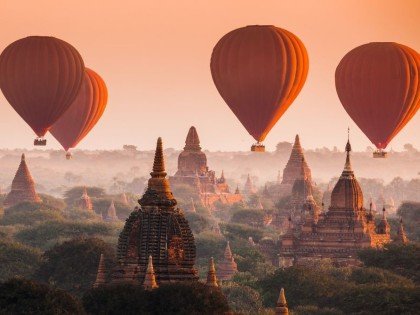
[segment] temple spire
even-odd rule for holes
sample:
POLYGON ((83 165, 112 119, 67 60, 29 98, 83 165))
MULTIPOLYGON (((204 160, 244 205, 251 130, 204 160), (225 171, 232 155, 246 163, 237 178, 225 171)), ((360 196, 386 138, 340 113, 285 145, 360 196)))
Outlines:
POLYGON ((154 171, 149 174, 154 178, 164 177, 166 176, 164 159, 163 154, 163 146, 161 137, 159 137, 157 141, 156 149, 155 154, 153 166, 153 170, 154 171))
POLYGON ((215 267, 214 261, 213 257, 211 257, 209 263, 209 269, 208 271, 206 285, 209 286, 214 287, 218 287, 216 272, 215 267))
POLYGON ((343 176, 353 175, 353 172, 350 159, 350 153, 352 150, 351 145, 349 139, 349 128, 348 131, 348 140, 345 148, 346 154, 346 160, 342 175, 343 176))
POLYGON ((94 288, 98 288, 100 286, 104 285, 106 282, 106 274, 105 259, 103 254, 101 253, 98 267, 96 279, 93 285, 94 288))
POLYGON ((150 290, 154 289, 158 287, 156 280, 155 275, 153 264, 153 260, 151 255, 149 255, 147 268, 144 281, 143 286, 145 290, 150 290))
POLYGON ((238 183, 235 191, 235 194, 240 194, 239 186, 238 183))
POLYGON ((281 288, 278 300, 277 301, 275 311, 275 315, 288 315, 289 313, 286 299, 285 297, 284 288, 281 288))
POLYGON ((404 227, 403 225, 403 221, 401 217, 400 219, 399 226, 398 228, 396 242, 402 243, 403 244, 407 244, 409 241, 405 233, 404 227))
POLYGON ((197 151, 201 150, 199 137, 195 127, 193 126, 191 126, 187 135, 187 138, 186 138, 184 150, 190 150, 197 151))
POLYGON ((193 198, 191 198, 191 205, 190 212, 194 212, 195 214, 196 210, 195 205, 193 198))

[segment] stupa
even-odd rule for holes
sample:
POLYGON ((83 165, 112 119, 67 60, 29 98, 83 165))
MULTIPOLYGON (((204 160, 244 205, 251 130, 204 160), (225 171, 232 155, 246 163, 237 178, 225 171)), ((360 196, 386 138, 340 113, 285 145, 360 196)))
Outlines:
POLYGON ((287 315, 289 314, 287 302, 285 297, 284 288, 281 288, 278 300, 277 301, 275 311, 275 315, 287 315))
POLYGON ((352 169, 350 157, 351 148, 349 140, 346 146, 346 162, 342 173, 331 194, 331 204, 327 212, 316 220, 310 215, 306 216, 300 230, 293 226, 293 231, 288 231, 281 241, 280 264, 285 267, 295 264, 302 264, 306 262, 326 258, 332 260, 336 265, 343 266, 360 264, 357 255, 357 251, 363 248, 380 248, 390 241, 390 235, 383 218, 380 224, 376 227, 372 213, 363 207, 363 193, 352 169))
POLYGON ((214 261, 213 257, 211 257, 209 263, 209 269, 207 275, 206 285, 212 287, 218 287, 216 272, 214 261))
POLYGON ((150 290, 154 289, 158 287, 156 280, 153 264, 153 260, 151 255, 149 255, 148 263, 145 278, 143 284, 144 289, 146 290, 150 290))
POLYGON ((304 173, 308 180, 312 182, 311 170, 310 169, 304 158, 303 150, 301 146, 300 141, 299 135, 296 135, 294 144, 292 148, 291 154, 287 163, 283 171, 282 182, 280 183, 284 184, 293 185, 295 180, 301 176, 301 169, 303 165, 304 173))
POLYGON ((201 149, 199 137, 196 128, 191 126, 187 135, 184 148, 178 158, 178 168, 174 176, 169 176, 170 185, 175 189, 184 185, 190 186, 194 191, 194 198, 199 198, 205 207, 212 208, 214 203, 218 201, 224 204, 231 204, 242 201, 242 195, 230 193, 229 184, 228 186, 223 170, 220 178, 216 178, 215 171, 209 169, 207 162, 207 158, 205 154, 201 149))
POLYGON ((94 288, 97 288, 105 284, 106 282, 106 275, 105 258, 103 254, 101 254, 100 257, 97 273, 96 279, 93 285, 94 288))
POLYGON ((119 221, 119 219, 116 213, 116 210, 114 200, 112 200, 110 206, 108 207, 106 215, 104 216, 104 220, 110 222, 114 222, 119 221))
POLYGON ((31 175, 25 159, 25 154, 22 154, 20 164, 11 185, 11 190, 8 194, 3 203, 4 208, 8 208, 20 203, 25 202, 30 202, 41 203, 41 198, 37 194, 35 190, 35 184, 33 179, 31 175))
POLYGON ((223 281, 227 280, 231 280, 235 273, 238 271, 236 262, 235 261, 232 254, 229 241, 228 240, 225 250, 224 254, 224 258, 218 265, 217 275, 218 279, 223 281))
POLYGON ((93 211, 93 205, 91 199, 88 195, 86 187, 84 187, 82 196, 81 196, 79 200, 77 200, 76 205, 79 209, 89 211, 93 211))
POLYGON ((248 173, 247 178, 244 186, 243 193, 247 196, 249 196, 256 193, 256 190, 251 179, 249 174, 248 173))
POLYGON ((395 242, 403 244, 407 244, 409 241, 406 235, 403 224, 402 217, 400 220, 398 229, 397 234, 397 238, 396 236, 395 242))
POLYGON ((195 241, 191 230, 182 210, 177 207, 177 202, 173 195, 166 175, 163 154, 162 139, 158 138, 151 177, 148 182, 147 190, 139 201, 140 207, 136 207, 127 220, 118 240, 117 255, 118 265, 113 269, 111 283, 131 283, 137 285, 142 285, 146 276, 149 256, 152 256, 155 276, 157 284, 181 281, 198 281, 197 271, 194 267, 196 255, 195 241))

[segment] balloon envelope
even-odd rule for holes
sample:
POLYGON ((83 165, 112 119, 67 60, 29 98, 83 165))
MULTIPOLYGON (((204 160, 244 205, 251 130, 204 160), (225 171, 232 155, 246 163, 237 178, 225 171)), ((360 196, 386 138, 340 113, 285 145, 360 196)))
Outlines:
POLYGON ((106 107, 108 94, 105 83, 99 75, 92 70, 86 68, 82 85, 76 98, 69 108, 50 129, 50 133, 57 139, 66 151, 76 146, 90 131, 95 125, 101 117, 106 107))
POLYGON ((308 58, 306 50, 302 42, 293 34, 286 30, 270 25, 263 26, 253 25, 234 30, 222 37, 213 49, 210 66, 213 80, 220 94, 230 108, 251 135, 258 141, 263 141, 268 133, 294 100, 302 88, 307 76, 308 68, 308 58))
POLYGON ((7 100, 16 111, 29 125, 39 137, 43 137, 52 125, 69 107, 74 100, 80 87, 84 71, 84 64, 82 58, 75 48, 66 42, 53 37, 37 36, 31 36, 16 41, 7 46, 0 56, 0 87, 7 100))
POLYGON ((420 106, 420 83, 419 79, 420 63, 420 57, 418 53, 409 47, 394 42, 377 42, 366 44, 353 49, 342 58, 336 70, 335 79, 337 93, 342 104, 349 115, 378 149, 385 149, 389 143, 416 113, 420 106))

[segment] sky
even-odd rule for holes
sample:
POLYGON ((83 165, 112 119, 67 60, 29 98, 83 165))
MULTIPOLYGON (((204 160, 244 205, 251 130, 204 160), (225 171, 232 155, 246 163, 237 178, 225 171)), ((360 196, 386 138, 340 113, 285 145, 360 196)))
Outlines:
MULTIPOLYGON (((248 150, 254 140, 242 126, 217 92, 212 80, 209 66, 212 49, 219 39, 231 30, 248 25, 271 24, 291 31, 304 42, 310 59, 308 79, 300 94, 267 137, 265 143, 268 150, 274 150, 276 143, 283 141, 292 142, 295 134, 300 134, 302 145, 308 149, 319 147, 344 147, 349 125, 353 150, 364 150, 370 143, 344 110, 335 92, 334 77, 335 69, 342 57, 350 50, 362 44, 374 41, 395 41, 420 51, 420 0, 290 0, 254 0, 213 0, 141 1, 77 0, 67 1, 45 0, 0 0, 0 51, 15 40, 32 35, 45 35, 58 37, 72 44, 82 55, 86 66, 98 72, 105 79, 109 93, 108 106, 102 118, 93 130, 78 146, 82 149, 120 149, 125 144, 134 144, 141 150, 154 148, 158 135, 163 137, 165 147, 182 148, 190 125, 196 126, 204 148, 214 151, 248 150)), ((31 148, 35 134, 16 113, 0 92, 0 148, 31 148)), ((420 116, 419 112, 391 143, 389 147, 400 151, 406 142, 420 148, 420 116)), ((48 134, 48 147, 60 148, 58 143, 48 134)))

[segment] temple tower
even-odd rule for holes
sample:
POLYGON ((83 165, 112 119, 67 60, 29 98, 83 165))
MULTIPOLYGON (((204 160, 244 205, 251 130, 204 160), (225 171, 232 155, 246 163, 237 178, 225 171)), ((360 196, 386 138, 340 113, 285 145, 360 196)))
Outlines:
POLYGON ((120 196, 120 198, 119 198, 121 203, 126 206, 130 205, 129 204, 128 199, 124 191, 120 196))
POLYGON ((192 232, 182 210, 177 207, 177 202, 172 193, 166 175, 163 154, 162 139, 158 138, 153 167, 146 192, 139 201, 140 207, 136 207, 127 220, 123 230, 119 236, 117 252, 118 266, 114 269, 112 283, 126 283, 143 284, 146 274, 149 256, 152 256, 155 275, 157 284, 181 281, 198 281, 197 271, 194 267, 196 255, 196 251, 194 239, 192 232))
POLYGON ((386 215, 386 211, 385 207, 383 207, 382 212, 383 212, 381 221, 379 223, 377 227, 377 233, 380 234, 388 234, 389 236, 390 230, 390 226, 387 220, 386 215))
POLYGON ((223 281, 227 280, 231 280, 234 275, 238 270, 237 269, 237 265, 233 257, 231 250, 229 240, 225 249, 224 256, 224 258, 218 265, 217 277, 221 280, 223 281))
POLYGON ((253 184, 249 174, 247 175, 247 179, 244 186, 243 193, 248 196, 256 193, 256 190, 253 184))
POLYGON ((215 267, 214 261, 213 257, 211 257, 209 263, 209 268, 207 276, 206 285, 212 287, 218 287, 216 272, 215 267))
POLYGON ((107 213, 105 217, 104 218, 105 221, 112 222, 119 221, 118 217, 116 213, 116 209, 115 207, 114 200, 112 200, 110 205, 108 209, 107 208, 107 213))
POLYGON ((397 236, 395 240, 395 242, 403 244, 407 244, 409 241, 405 233, 405 232, 402 219, 401 217, 399 224, 398 230, 397 232, 397 236))
POLYGON ((94 288, 98 288, 100 286, 104 285, 106 282, 106 274, 105 259, 103 254, 101 254, 100 257, 97 273, 96 279, 93 285, 94 288))
POLYGON ((311 183, 312 181, 311 172, 304 158, 303 150, 300 143, 299 135, 296 135, 294 144, 292 148, 291 154, 285 168, 284 167, 282 182, 280 183, 284 184, 293 185, 295 180, 300 177, 302 163, 304 169, 305 175, 311 183))
POLYGON ((93 205, 91 199, 88 195, 86 187, 84 187, 82 195, 78 201, 76 203, 76 207, 77 207, 82 210, 91 211, 89 212, 93 211, 93 205))
POLYGON ((289 314, 287 302, 285 297, 284 288, 281 288, 278 300, 277 301, 275 311, 275 315, 287 315, 289 314))
POLYGON ((147 268, 145 278, 143 284, 144 289, 146 290, 150 290, 154 289, 158 287, 155 276, 155 274, 153 266, 153 259, 151 255, 149 255, 147 268))
POLYGON ((41 203, 41 198, 37 194, 35 190, 35 184, 33 179, 31 175, 25 159, 25 154, 22 154, 20 164, 11 185, 11 190, 5 199, 3 204, 4 208, 8 208, 20 203, 25 202, 30 202, 41 203))

